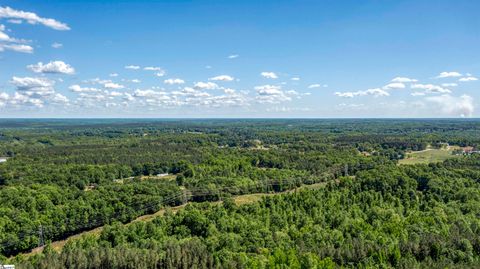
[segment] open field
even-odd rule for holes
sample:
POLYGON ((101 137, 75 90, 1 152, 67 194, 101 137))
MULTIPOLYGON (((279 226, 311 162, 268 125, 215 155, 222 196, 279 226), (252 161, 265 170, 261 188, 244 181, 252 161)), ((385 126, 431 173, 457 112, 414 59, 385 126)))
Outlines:
POLYGON ((453 151, 460 148, 451 146, 447 148, 437 149, 429 148, 425 150, 419 151, 409 152, 403 160, 399 160, 399 164, 404 165, 423 164, 428 163, 432 163, 441 162, 446 160, 450 158, 456 158, 460 155, 453 155, 453 151))

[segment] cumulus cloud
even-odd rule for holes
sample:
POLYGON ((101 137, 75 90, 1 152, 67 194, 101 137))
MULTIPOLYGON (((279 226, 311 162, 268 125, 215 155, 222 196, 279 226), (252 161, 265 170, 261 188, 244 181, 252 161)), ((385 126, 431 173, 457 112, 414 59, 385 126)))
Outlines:
POLYGON ((172 78, 164 80, 164 83, 170 85, 180 84, 184 84, 185 82, 184 80, 177 78, 172 78))
MULTIPOLYGON (((11 79, 10 83, 16 87, 16 91, 12 96, 8 96, 8 100, 8 104, 15 106, 25 105, 30 106, 38 107, 39 108, 44 107, 45 103, 58 104, 62 103, 64 104, 69 102, 68 98, 62 94, 56 93, 54 89, 55 81, 40 77, 15 77, 15 76, 11 79)), ((7 97, 5 95, 2 97, 7 97)))
POLYGON ((218 89, 219 87, 216 83, 210 82, 198 82, 194 84, 194 88, 204 90, 211 90, 218 89))
POLYGON ((117 73, 112 73, 108 75, 111 77, 117 77, 120 75, 117 73))
POLYGON ((475 108, 474 105, 474 101, 472 97, 468 95, 463 95, 459 97, 452 96, 446 93, 445 95, 426 97, 425 100, 432 103, 437 106, 440 111, 444 114, 450 116, 472 117, 475 108))
POLYGON ((108 82, 103 85, 105 87, 103 88, 110 89, 122 89, 126 87, 123 85, 112 82, 108 82))
POLYGON ((41 62, 38 63, 33 65, 28 65, 27 68, 36 73, 57 74, 66 74, 71 75, 75 73, 75 69, 71 66, 62 61, 50 61, 49 63, 45 64, 41 62))
POLYGON ((412 90, 413 89, 420 89, 425 91, 425 93, 451 93, 451 90, 442 87, 437 85, 429 84, 415 84, 411 85, 412 90))
POLYGON ((213 81, 233 81, 234 79, 234 77, 227 75, 221 75, 217 76, 214 77, 208 79, 210 80, 213 81))
POLYGON ((291 80, 294 81, 298 81, 301 79, 298 77, 292 77, 291 80))
POLYGON ((477 78, 472 76, 467 76, 469 77, 464 77, 459 79, 460 82, 464 82, 475 81, 479 80, 477 78))
POLYGON ((101 90, 96 88, 86 87, 81 87, 80 85, 76 84, 74 85, 72 85, 68 88, 73 92, 79 93, 84 92, 100 92, 101 90))
POLYGON ((68 103, 69 101, 69 99, 65 96, 59 93, 56 93, 52 96, 51 101, 54 103, 68 103))
POLYGON ((458 72, 453 71, 451 72, 442 72, 435 78, 443 78, 454 77, 458 77, 462 76, 462 74, 458 72))
POLYGON ((9 7, 0 7, 0 18, 10 19, 10 21, 15 20, 20 21, 24 21, 30 24, 41 24, 48 27, 53 29, 62 31, 66 30, 70 30, 70 27, 66 24, 51 18, 45 18, 41 17, 36 14, 31 12, 27 12, 13 9, 9 7))
POLYGON ((383 89, 387 90, 394 89, 404 89, 406 87, 404 83, 398 82, 394 82, 390 83, 384 86, 383 89))
POLYGON ((46 78, 32 77, 17 77, 15 76, 11 79, 10 83, 17 87, 17 90, 24 91, 28 91, 34 89, 47 88, 51 88, 56 83, 52 80, 50 80, 46 78))
POLYGON ((123 68, 131 70, 136 70, 140 69, 140 66, 134 65, 128 65, 123 68))
POLYGON ((257 102, 262 103, 267 103, 274 104, 287 101, 291 101, 292 100, 292 96, 297 96, 298 92, 292 90, 288 91, 283 91, 281 86, 273 85, 262 85, 254 87, 255 91, 256 89, 257 95, 255 98, 257 102))
POLYGON ((229 55, 228 58, 230 59, 234 59, 239 57, 239 55, 237 54, 231 54, 233 55, 229 55))
POLYGON ((406 77, 395 77, 395 78, 390 81, 392 82, 407 83, 416 82, 419 80, 415 79, 414 79, 406 77))
POLYGON ((361 91, 349 92, 335 92, 334 94, 337 96, 345 98, 353 98, 359 96, 364 96, 371 95, 375 97, 380 97, 387 96, 391 95, 386 91, 382 89, 376 88, 372 89, 370 89, 361 91))
POLYGON ((266 78, 272 79, 276 79, 279 77, 273 72, 261 72, 261 76, 265 77, 266 78))

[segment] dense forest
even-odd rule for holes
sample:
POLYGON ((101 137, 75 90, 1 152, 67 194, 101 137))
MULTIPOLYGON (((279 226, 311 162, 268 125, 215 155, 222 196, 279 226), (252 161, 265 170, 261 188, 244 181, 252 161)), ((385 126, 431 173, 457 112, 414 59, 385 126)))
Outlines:
POLYGON ((480 144, 480 120, 254 120, 0 120, 0 156, 8 160, 0 164, 0 260, 14 263, 20 268, 364 268, 376 267, 381 268, 479 268, 480 261, 480 154, 459 154, 442 162, 398 165, 408 152, 429 150, 447 145, 461 152, 463 148, 477 149, 480 144), (61 250, 53 249, 48 243, 105 225, 101 233, 70 240, 61 250), (238 205, 232 197, 250 193, 279 193, 263 197, 262 201, 238 205), (153 213, 165 207, 167 212, 151 221, 123 225, 142 215, 153 213), (37 246, 45 246, 40 254, 27 254, 37 246), (185 208, 174 212, 168 208, 188 203, 185 208), (322 186, 314 189, 302 189, 298 187, 314 184, 322 186))

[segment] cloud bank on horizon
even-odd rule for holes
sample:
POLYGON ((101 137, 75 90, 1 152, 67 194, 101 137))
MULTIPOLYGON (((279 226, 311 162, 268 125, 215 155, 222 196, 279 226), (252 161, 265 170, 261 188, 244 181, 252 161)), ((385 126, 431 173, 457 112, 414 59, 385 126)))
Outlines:
MULTIPOLYGON (((206 62, 195 63, 199 73, 191 71, 193 63, 186 58, 179 58, 188 68, 183 74, 177 63, 172 63, 175 71, 171 71, 167 62, 131 62, 131 56, 123 60, 121 55, 116 55, 117 60, 96 71, 96 62, 101 62, 102 54, 85 60, 80 57, 70 57, 63 51, 69 48, 68 42, 63 42, 61 34, 55 34, 55 40, 41 35, 32 40, 26 35, 36 31, 38 26, 45 27, 42 31, 63 32, 75 32, 66 22, 29 11, 7 6, 0 6, 0 56, 16 67, 11 70, 0 69, 6 79, 0 85, 0 114, 7 117, 49 116, 54 117, 101 117, 108 116, 119 117, 140 116, 161 117, 166 116, 181 117, 359 117, 475 117, 479 115, 475 101, 478 96, 478 78, 474 72, 480 67, 472 65, 472 70, 444 70, 434 73, 419 72, 416 76, 395 73, 388 79, 384 79, 389 73, 381 74, 377 80, 362 81, 362 75, 330 78, 321 74, 317 75, 312 68, 293 68, 263 61, 261 65, 253 59, 251 68, 248 53, 236 54, 210 53, 219 67, 206 62), (40 38, 51 45, 35 47, 40 38), (18 56, 22 61, 14 61, 18 56)), ((84 55, 80 47, 68 53, 84 55)), ((143 40, 131 40, 133 46, 143 40)), ((152 55, 162 53, 155 50, 152 55)), ((232 47, 231 51, 239 51, 232 47)))

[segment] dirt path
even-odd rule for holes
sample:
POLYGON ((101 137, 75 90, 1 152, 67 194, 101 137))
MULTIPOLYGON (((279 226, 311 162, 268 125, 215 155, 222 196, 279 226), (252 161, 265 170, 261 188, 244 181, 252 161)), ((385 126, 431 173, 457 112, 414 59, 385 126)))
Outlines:
MULTIPOLYGON (((309 189, 317 189, 325 186, 327 183, 317 183, 310 185, 303 185, 295 189, 282 192, 272 193, 257 193, 234 196, 232 197, 237 205, 240 205, 252 203, 260 201, 263 197, 295 192, 296 190, 309 189)), ((68 241, 78 239, 85 235, 93 235, 98 236, 101 232, 105 226, 101 226, 96 228, 92 230, 87 231, 71 236, 63 240, 55 241, 50 244, 56 251, 60 251, 65 245, 68 241)), ((136 222, 143 221, 151 221, 159 216, 163 216, 166 211, 166 208, 164 208, 152 214, 144 215, 140 216, 128 223, 123 225, 129 225, 136 222)), ((44 246, 32 249, 30 252, 23 254, 27 256, 39 253, 43 251, 44 246)), ((174 213, 182 209, 192 202, 187 203, 179 206, 168 208, 174 213)), ((216 204, 222 203, 220 201, 210 202, 216 204)))

